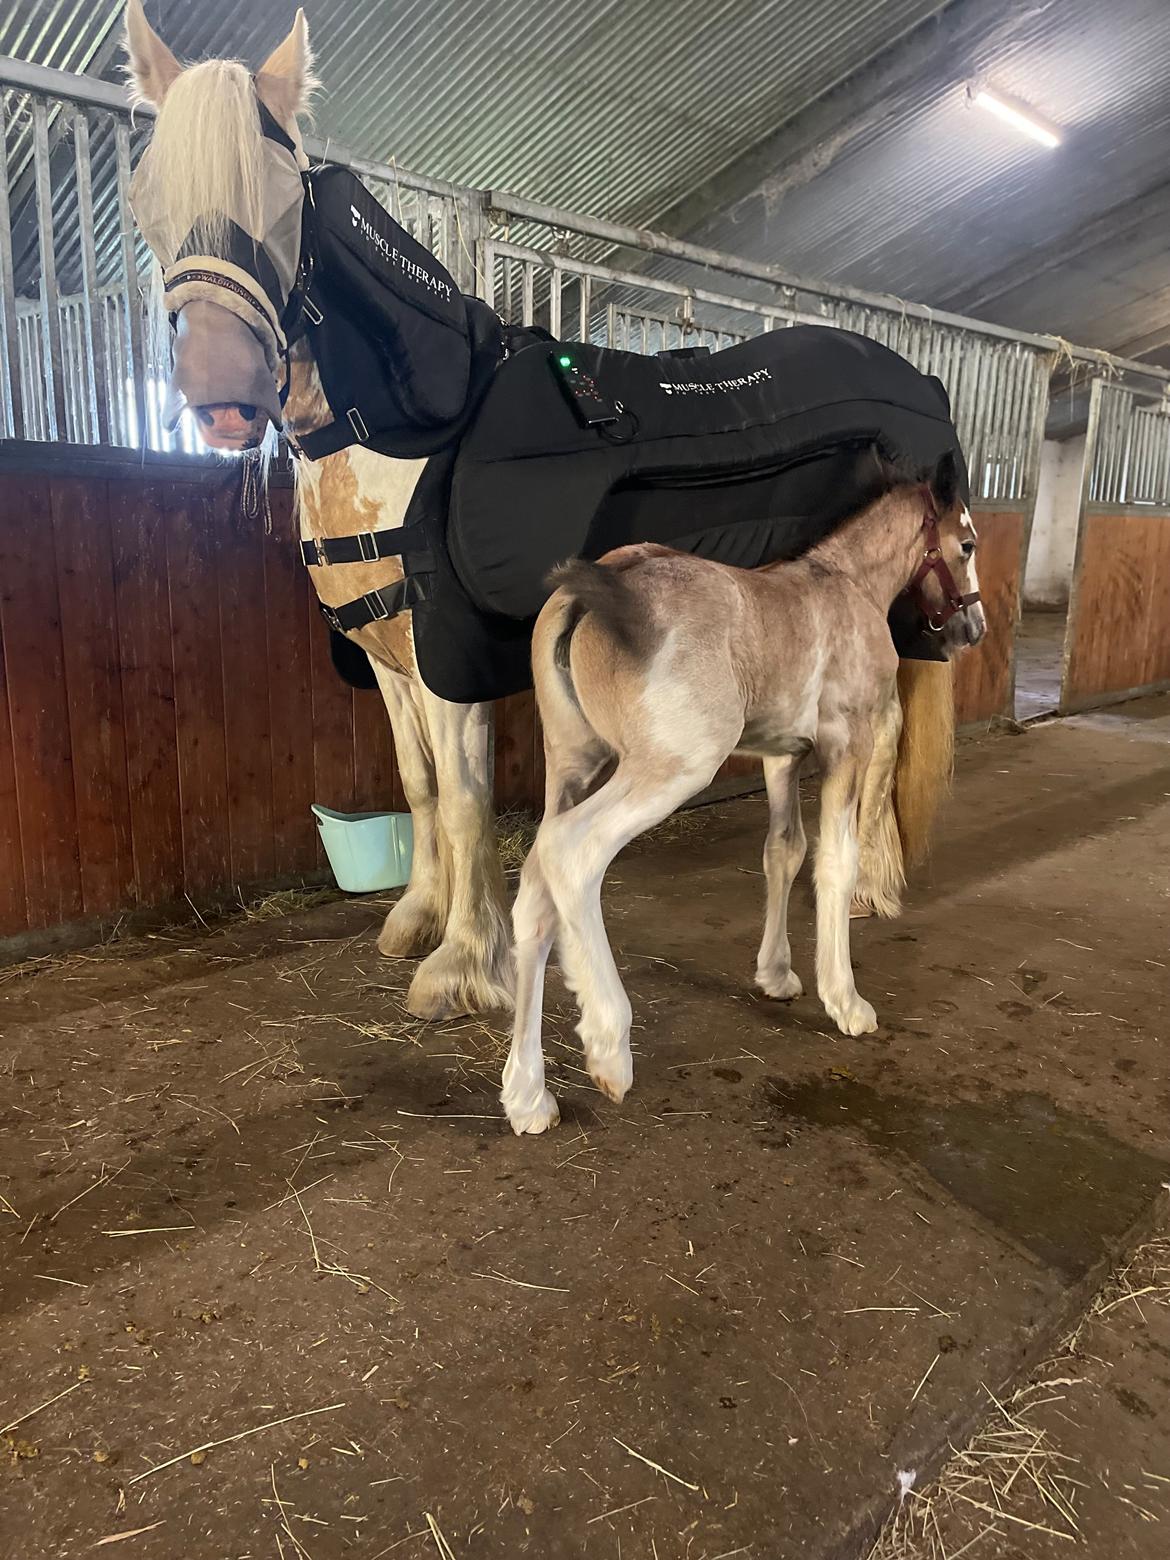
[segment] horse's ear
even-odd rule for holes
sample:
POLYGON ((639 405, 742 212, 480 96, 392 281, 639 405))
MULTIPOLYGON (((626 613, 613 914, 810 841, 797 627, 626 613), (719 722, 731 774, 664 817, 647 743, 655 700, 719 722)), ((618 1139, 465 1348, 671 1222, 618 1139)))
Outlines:
POLYGON ((953 450, 947 450, 938 461, 931 484, 934 496, 939 509, 945 512, 953 507, 957 503, 959 496, 958 468, 953 450))
POLYGON ((298 9, 291 31, 257 72, 256 82, 258 94, 277 119, 288 125, 307 107, 308 99, 317 84, 312 72, 313 60, 306 20, 302 9, 298 9))
POLYGON ((132 95, 137 102, 146 102, 160 107, 167 91, 182 69, 175 57, 147 21, 141 0, 128 0, 125 19, 125 45, 129 59, 128 72, 132 95))

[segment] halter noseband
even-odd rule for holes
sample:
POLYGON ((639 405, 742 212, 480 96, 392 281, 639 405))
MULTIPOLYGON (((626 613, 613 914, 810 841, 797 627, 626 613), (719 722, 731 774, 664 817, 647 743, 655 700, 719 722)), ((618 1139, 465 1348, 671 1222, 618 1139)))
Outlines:
POLYGON ((954 615, 981 601, 979 592, 960 593, 950 569, 943 557, 939 529, 939 519, 931 490, 924 485, 921 489, 924 506, 922 529, 925 545, 923 557, 905 592, 920 610, 930 631, 940 632, 954 615), (924 582, 931 573, 936 574, 943 597, 942 607, 932 603, 923 588, 924 582))

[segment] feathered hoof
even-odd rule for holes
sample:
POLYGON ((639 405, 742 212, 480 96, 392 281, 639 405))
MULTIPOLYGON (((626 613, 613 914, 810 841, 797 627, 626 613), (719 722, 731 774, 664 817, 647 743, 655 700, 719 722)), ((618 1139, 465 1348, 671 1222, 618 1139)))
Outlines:
POLYGON ((429 954, 439 946, 442 937, 443 919, 435 907, 420 899, 413 898, 408 892, 391 910, 386 918, 377 941, 378 953, 387 958, 418 958, 429 954))
POLYGON ((510 952, 501 955, 488 966, 474 960, 467 949, 457 944, 445 943, 423 961, 412 982, 407 997, 406 1008, 413 1016, 426 1021, 436 1021, 476 1013, 511 1010, 514 1005, 514 972, 510 952))

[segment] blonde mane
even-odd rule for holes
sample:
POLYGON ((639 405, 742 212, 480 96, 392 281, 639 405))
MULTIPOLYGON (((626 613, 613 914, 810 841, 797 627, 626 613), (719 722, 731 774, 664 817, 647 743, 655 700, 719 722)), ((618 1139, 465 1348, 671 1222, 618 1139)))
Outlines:
POLYGON ((185 69, 173 82, 158 114, 149 152, 142 169, 153 209, 163 216, 170 251, 175 254, 195 229, 212 253, 225 235, 228 212, 252 233, 260 233, 263 204, 264 155, 257 97, 251 73, 241 61, 210 60, 185 69))

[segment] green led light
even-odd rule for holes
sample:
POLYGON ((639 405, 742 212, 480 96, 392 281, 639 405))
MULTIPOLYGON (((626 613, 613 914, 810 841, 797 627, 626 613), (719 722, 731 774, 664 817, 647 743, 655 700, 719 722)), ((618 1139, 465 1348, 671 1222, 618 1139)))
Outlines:
POLYGON ((566 368, 572 365, 572 359, 567 356, 562 356, 558 359, 559 365, 566 368))

